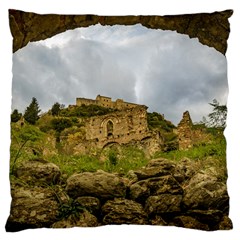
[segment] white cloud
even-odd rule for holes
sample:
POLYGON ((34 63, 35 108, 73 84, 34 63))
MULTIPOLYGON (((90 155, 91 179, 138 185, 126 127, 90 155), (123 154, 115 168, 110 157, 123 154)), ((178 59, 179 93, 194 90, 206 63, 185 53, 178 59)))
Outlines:
POLYGON ((68 31, 45 41, 30 44, 24 48, 16 52, 13 57, 13 107, 23 111, 29 103, 33 96, 37 98, 42 109, 46 111, 57 101, 66 105, 74 103, 76 97, 82 97, 95 98, 97 94, 110 96, 114 99, 119 98, 147 105, 150 111, 155 111, 165 114, 166 118, 177 124, 185 110, 189 110, 194 121, 200 121, 203 115, 207 115, 209 111, 208 103, 216 97, 220 101, 226 101, 227 91, 226 61, 225 57, 214 49, 200 44, 197 39, 191 39, 187 36, 172 31, 152 30, 143 27, 139 24, 132 26, 102 26, 98 25, 68 31))

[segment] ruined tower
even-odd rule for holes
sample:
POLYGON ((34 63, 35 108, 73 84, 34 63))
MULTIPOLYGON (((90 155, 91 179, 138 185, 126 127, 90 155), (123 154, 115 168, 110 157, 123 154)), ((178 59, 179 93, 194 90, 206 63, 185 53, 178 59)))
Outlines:
POLYGON ((192 147, 192 127, 193 125, 189 112, 187 111, 183 113, 183 115, 182 119, 178 125, 178 134, 179 150, 183 150, 188 149, 192 147))

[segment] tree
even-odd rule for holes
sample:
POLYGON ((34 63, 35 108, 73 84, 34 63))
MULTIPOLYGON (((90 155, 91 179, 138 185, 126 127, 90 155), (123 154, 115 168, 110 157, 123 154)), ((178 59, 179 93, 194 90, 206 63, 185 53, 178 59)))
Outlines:
POLYGON ((24 115, 24 119, 29 123, 34 125, 39 118, 39 114, 41 110, 40 109, 36 98, 34 97, 33 96, 32 101, 28 107, 26 109, 24 115))
POLYGON ((61 108, 60 109, 61 105, 57 102, 55 103, 54 104, 51 109, 51 112, 53 116, 58 116, 60 112, 61 108))
POLYGON ((213 107, 213 112, 208 115, 209 119, 209 123, 208 121, 209 126, 215 127, 219 127, 224 128, 226 127, 227 107, 226 105, 220 105, 218 101, 215 98, 212 103, 208 103, 213 107))
POLYGON ((11 122, 17 122, 21 119, 22 115, 21 112, 20 114, 16 108, 12 113, 11 116, 11 122))
POLYGON ((66 128, 68 128, 72 126, 72 123, 70 119, 66 118, 54 118, 53 120, 52 118, 51 124, 53 128, 56 132, 56 142, 60 142, 60 135, 62 131, 66 128))

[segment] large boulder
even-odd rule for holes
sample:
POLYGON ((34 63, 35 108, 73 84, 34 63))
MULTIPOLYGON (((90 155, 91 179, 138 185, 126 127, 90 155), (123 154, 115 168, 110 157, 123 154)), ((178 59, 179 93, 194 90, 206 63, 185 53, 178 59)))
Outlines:
POLYGON ((129 194, 131 199, 141 202, 144 202, 150 195, 154 195, 165 194, 165 193, 170 194, 182 194, 183 192, 182 188, 181 187, 174 177, 170 175, 166 175, 168 176, 156 177, 150 178, 145 180, 139 181, 131 185, 130 188, 129 194))
POLYGON ((131 200, 126 199, 122 199, 116 198, 117 199, 107 201, 102 208, 102 212, 104 216, 103 220, 103 224, 146 224, 148 223, 147 219, 147 215, 144 211, 142 205, 131 200))
POLYGON ((156 215, 154 214, 173 213, 179 212, 181 211, 181 207, 182 195, 163 194, 156 196, 151 196, 146 200, 145 209, 146 212, 151 215, 151 214, 156 215))
POLYGON ((44 182, 49 184, 58 182, 61 175, 61 174, 60 170, 58 166, 52 163, 46 161, 42 159, 35 159, 23 162, 22 162, 20 166, 16 169, 16 176, 21 179, 25 181, 33 183, 44 182))
POLYGON ((191 177, 195 174, 197 170, 196 163, 190 159, 188 158, 182 158, 177 164, 173 172, 173 175, 176 180, 181 184, 191 179, 191 177))
POLYGON ((76 214, 72 214, 65 219, 60 220, 54 223, 51 227, 54 228, 63 228, 82 227, 95 227, 99 225, 97 218, 86 210, 85 210, 77 215, 76 214))
POLYGON ((179 227, 195 229, 203 230, 207 231, 210 230, 207 224, 199 222, 198 220, 193 217, 189 216, 184 216, 184 215, 182 216, 178 216, 173 219, 169 224, 170 225, 176 226, 179 227))
POLYGON ((91 213, 95 215, 98 215, 100 210, 101 205, 100 204, 100 200, 97 198, 93 197, 83 196, 84 197, 79 197, 75 200, 75 204, 76 204, 87 210, 91 213))
POLYGON ((170 175, 173 171, 175 167, 175 164, 171 161, 167 159, 161 158, 157 158, 159 159, 154 159, 150 161, 149 162, 146 166, 138 170, 134 171, 134 173, 137 177, 139 181, 142 180, 154 177, 159 177, 161 176, 170 175))
POLYGON ((12 199, 10 215, 7 222, 6 226, 6 230, 11 232, 16 231, 22 230, 26 228, 33 228, 48 227, 56 221, 59 213, 58 210, 58 204, 55 194, 51 189, 47 188, 36 187, 29 189, 22 187, 17 187, 12 190, 12 199))
POLYGON ((89 196, 96 197, 102 200, 112 199, 116 197, 125 197, 127 187, 126 183, 124 179, 113 174, 108 173, 103 171, 98 171, 94 173, 86 172, 70 176, 67 180, 66 190, 70 197, 75 198, 82 196, 89 196))
POLYGON ((215 177, 202 173, 198 173, 192 177, 188 184, 184 189, 183 204, 188 209, 192 209, 207 210, 211 209, 216 210, 220 210, 228 214, 229 206, 229 197, 227 192, 227 188, 225 183, 221 182, 215 177))

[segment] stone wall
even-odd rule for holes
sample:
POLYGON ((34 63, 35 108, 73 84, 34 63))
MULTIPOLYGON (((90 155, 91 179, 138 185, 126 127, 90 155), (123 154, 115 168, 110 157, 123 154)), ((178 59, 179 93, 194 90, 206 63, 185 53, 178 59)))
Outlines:
POLYGON ((226 184, 215 176, 199 171, 195 161, 184 159, 177 163, 166 159, 153 159, 144 167, 138 170, 130 170, 126 177, 116 173, 108 173, 101 170, 94 172, 75 173, 63 180, 59 167, 46 161, 36 160, 22 162, 16 172, 16 176, 12 180, 11 190, 12 200, 10 215, 6 224, 6 229, 9 233, 30 228, 59 228, 82 227, 94 227, 109 224, 132 224, 174 226, 211 231, 232 229, 232 223, 229 217, 229 199, 226 184))
POLYGON ((192 126, 193 124, 190 115, 188 111, 187 111, 183 113, 183 115, 182 119, 178 125, 178 132, 179 150, 181 150, 188 149, 192 147, 192 126))
POLYGON ((87 121, 86 126, 86 140, 92 140, 96 139, 99 145, 102 145, 109 142, 126 143, 130 142, 132 140, 140 140, 150 135, 148 128, 147 121, 147 116, 146 107, 142 106, 137 107, 133 108, 122 111, 119 111, 101 116, 92 117, 87 121))
POLYGON ((117 99, 116 101, 111 101, 113 100, 109 97, 98 95, 95 100, 84 98, 76 98, 76 105, 79 106, 86 105, 90 105, 92 104, 104 107, 118 109, 118 110, 122 110, 128 108, 133 108, 140 105, 138 105, 138 104, 126 102, 121 99, 117 99))
POLYGON ((183 117, 179 124, 178 123, 177 131, 179 146, 179 150, 183 150, 191 148, 191 147, 209 143, 213 140, 213 136, 209 133, 208 133, 206 128, 196 125, 193 125, 190 115, 188 111, 187 111, 183 113, 183 117))

